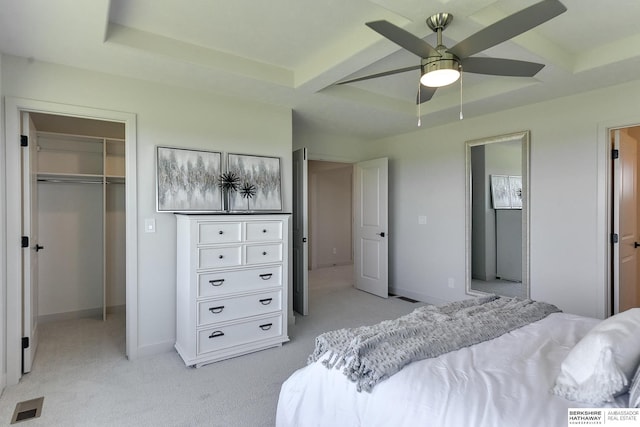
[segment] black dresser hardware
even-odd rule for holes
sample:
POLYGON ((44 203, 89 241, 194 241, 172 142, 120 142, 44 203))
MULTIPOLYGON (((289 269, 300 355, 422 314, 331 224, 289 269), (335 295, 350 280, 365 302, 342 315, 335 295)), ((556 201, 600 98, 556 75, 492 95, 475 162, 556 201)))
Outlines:
POLYGON ((213 307, 209 308, 209 311, 214 314, 217 314, 222 312, 225 306, 216 306, 218 307, 213 307))
POLYGON ((214 280, 210 280, 209 283, 213 286, 221 286, 225 280, 226 279, 216 279, 214 280))
POLYGON ((272 276, 274 274, 270 273, 265 273, 267 274, 260 274, 259 277, 264 280, 269 280, 272 276))
POLYGON ((272 302, 272 298, 266 298, 264 299, 260 299, 259 302, 263 305, 268 305, 272 302))
POLYGON ((223 332, 218 330, 219 331, 215 331, 209 336, 210 340, 212 338, 220 337, 226 335, 223 332))
POLYGON ((262 331, 266 331, 270 329, 271 329, 272 325, 272 323, 268 323, 268 324, 259 325, 260 329, 264 330, 262 331))

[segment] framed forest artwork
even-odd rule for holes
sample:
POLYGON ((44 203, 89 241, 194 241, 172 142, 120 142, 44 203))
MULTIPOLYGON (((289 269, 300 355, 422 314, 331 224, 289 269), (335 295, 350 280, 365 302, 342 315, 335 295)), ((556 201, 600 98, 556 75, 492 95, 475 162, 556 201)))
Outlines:
POLYGON ((158 212, 183 212, 198 213, 222 211, 222 192, 218 184, 218 178, 222 171, 222 154, 217 152, 157 146, 156 169, 156 208, 158 212))
POLYGON ((263 156, 236 154, 229 153, 227 160, 227 172, 234 174, 239 178, 238 189, 229 194, 229 207, 231 211, 282 211, 280 158, 263 156))

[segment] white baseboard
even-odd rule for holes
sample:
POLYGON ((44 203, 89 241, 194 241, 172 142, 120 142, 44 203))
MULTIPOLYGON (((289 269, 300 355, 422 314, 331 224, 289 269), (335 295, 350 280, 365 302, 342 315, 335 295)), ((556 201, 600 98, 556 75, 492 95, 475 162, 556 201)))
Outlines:
POLYGON ((145 357, 153 356, 174 351, 175 340, 171 340, 173 341, 169 341, 138 347, 137 356, 138 358, 145 357))
POLYGON ((0 396, 1 398, 6 387, 7 382, 7 378, 5 373, 3 372, 1 373, 0 374, 0 396))
POLYGON ((56 313, 38 316, 38 323, 47 323, 66 320, 72 320, 84 318, 102 318, 102 308, 96 308, 92 309, 81 310, 70 312, 56 313))
MULTIPOLYGON (((94 309, 89 309, 67 312, 42 315, 38 316, 38 323, 47 323, 65 320, 72 320, 84 318, 91 318, 102 319, 103 313, 102 308, 92 308, 94 309)), ((106 309, 107 314, 122 313, 126 312, 126 305, 119 305, 117 306, 110 306, 106 309)))

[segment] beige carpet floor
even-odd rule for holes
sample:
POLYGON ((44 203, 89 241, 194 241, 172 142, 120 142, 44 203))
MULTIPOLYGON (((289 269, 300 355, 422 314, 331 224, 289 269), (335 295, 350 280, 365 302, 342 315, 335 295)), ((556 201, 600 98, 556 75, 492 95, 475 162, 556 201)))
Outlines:
POLYGON ((17 402, 44 396, 42 416, 15 424, 26 427, 47 426, 199 426, 250 427, 273 426, 280 386, 289 375, 306 364, 306 359, 313 349, 315 337, 324 331, 373 323, 407 314, 419 305, 396 298, 383 299, 352 288, 352 266, 343 266, 312 271, 310 275, 310 316, 296 316, 296 323, 289 331, 291 341, 282 346, 208 365, 198 369, 187 368, 175 351, 128 362, 124 355, 124 316, 113 315, 105 322, 93 319, 63 321, 42 325, 40 343, 32 372, 24 376, 18 385, 8 387, 0 398, 0 425, 9 425, 17 402))

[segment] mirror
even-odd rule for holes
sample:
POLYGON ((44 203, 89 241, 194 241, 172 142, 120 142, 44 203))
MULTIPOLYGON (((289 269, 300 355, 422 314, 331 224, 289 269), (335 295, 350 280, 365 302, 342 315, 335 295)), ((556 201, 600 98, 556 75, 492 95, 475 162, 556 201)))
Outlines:
POLYGON ((466 141, 466 294, 479 295, 490 293, 511 297, 529 298, 529 249, 528 217, 529 195, 528 187, 529 179, 529 130, 515 133, 474 140, 466 141))

